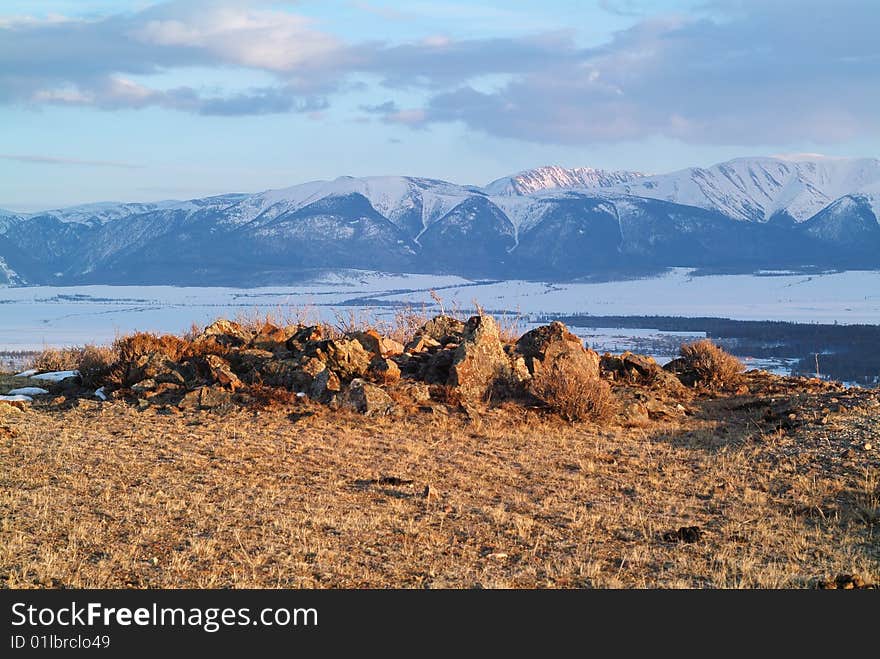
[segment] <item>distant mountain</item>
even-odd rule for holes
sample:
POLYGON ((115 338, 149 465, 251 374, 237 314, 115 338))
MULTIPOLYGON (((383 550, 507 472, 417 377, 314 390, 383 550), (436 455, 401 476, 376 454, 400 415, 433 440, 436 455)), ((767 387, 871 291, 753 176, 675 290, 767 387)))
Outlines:
POLYGON ((739 269, 798 267, 880 268, 880 160, 803 157, 739 159, 711 167, 646 177, 636 173, 546 167, 500 179, 483 188, 415 177, 345 177, 252 194, 229 194, 185 201, 94 204, 25 215, 0 210, 0 285, 90 283, 250 285, 291 282, 316 269, 348 268, 460 274, 474 277, 563 278, 673 266, 739 269))
POLYGON ((691 168, 668 174, 647 177, 615 186, 617 191, 636 196, 658 199, 718 211, 734 219, 757 222, 776 220, 805 221, 842 196, 859 191, 870 185, 880 183, 880 160, 867 158, 832 158, 808 154, 768 158, 742 158, 715 165, 707 169, 691 168))
POLYGON ((586 167, 576 168, 564 168, 556 166, 545 166, 539 168, 523 171, 516 174, 498 179, 488 184, 484 189, 487 194, 496 196, 529 195, 538 192, 557 189, 572 189, 583 188, 587 189, 611 187, 640 179, 644 174, 627 171, 611 171, 586 167))

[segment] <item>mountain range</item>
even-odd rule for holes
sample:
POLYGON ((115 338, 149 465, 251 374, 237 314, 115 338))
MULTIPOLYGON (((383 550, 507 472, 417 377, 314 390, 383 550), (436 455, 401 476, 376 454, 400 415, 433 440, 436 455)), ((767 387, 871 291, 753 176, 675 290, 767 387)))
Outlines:
POLYGON ((0 210, 0 284, 154 284, 253 285, 291 282, 316 269, 359 268, 403 272, 451 273, 475 277, 564 279, 675 266, 739 270, 815 267, 832 268, 880 268, 880 159, 833 158, 807 154, 736 159, 707 168, 691 168, 660 175, 586 168, 541 167, 502 178, 481 187, 415 177, 345 177, 252 194, 228 194, 192 200, 149 203, 101 203, 28 214, 0 210))

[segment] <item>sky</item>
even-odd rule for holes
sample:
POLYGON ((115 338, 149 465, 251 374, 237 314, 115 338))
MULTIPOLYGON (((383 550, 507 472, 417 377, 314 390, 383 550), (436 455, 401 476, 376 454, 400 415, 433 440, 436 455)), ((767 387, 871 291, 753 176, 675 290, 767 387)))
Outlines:
POLYGON ((880 3, 875 0, 520 0, 472 2, 453 0, 337 0, 286 2, 250 0, 4 0, 0 5, 0 209, 29 212, 89 202, 184 199, 228 192, 252 192, 345 175, 416 175, 478 185, 524 169, 550 164, 661 173, 746 156, 805 152, 841 156, 880 156, 880 3))

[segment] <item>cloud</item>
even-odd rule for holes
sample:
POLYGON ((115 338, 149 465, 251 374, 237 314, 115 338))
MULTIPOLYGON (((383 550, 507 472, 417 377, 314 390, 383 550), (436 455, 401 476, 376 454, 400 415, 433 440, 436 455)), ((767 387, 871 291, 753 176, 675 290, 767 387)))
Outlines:
MULTIPOLYGON (((523 36, 459 39, 443 34, 413 42, 345 42, 304 17, 261 2, 213 2, 176 0, 135 12, 94 19, 0 20, 0 103, 81 105, 110 110, 156 107, 200 114, 227 116, 298 112, 316 118, 333 100, 368 85, 372 91, 382 90, 393 98, 381 104, 360 106, 361 111, 389 123, 418 128, 454 121, 486 134, 544 143, 587 144, 664 136, 698 143, 747 144, 845 141, 880 133, 880 42, 875 35, 880 6, 872 0, 839 0, 833 4, 818 0, 702 0, 699 10, 677 15, 648 15, 636 0, 601 0, 606 10, 633 15, 630 26, 596 47, 582 48, 574 31, 557 31, 523 36), (269 77, 269 83, 247 89, 162 88, 149 84, 152 75, 199 67, 249 69, 269 77), (407 108, 392 96, 405 90, 407 108)), ((418 3, 407 11, 424 12, 418 3)))
POLYGON ((0 154, 0 159, 5 160, 26 163, 31 163, 61 165, 119 168, 128 169, 134 169, 144 167, 141 165, 117 161, 89 160, 35 155, 13 154, 0 154))

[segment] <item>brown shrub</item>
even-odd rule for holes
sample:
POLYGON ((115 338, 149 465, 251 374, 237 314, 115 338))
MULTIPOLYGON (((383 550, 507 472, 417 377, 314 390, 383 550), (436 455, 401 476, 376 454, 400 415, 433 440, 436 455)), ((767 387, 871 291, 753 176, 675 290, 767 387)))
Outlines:
POLYGON ((685 368, 694 372, 698 383, 708 387, 719 388, 730 385, 736 381, 745 368, 743 364, 735 357, 726 352, 708 339, 703 339, 695 342, 682 344, 680 350, 680 354, 685 363, 685 368))
POLYGON ((89 387, 97 387, 109 373, 116 359, 114 351, 110 348, 105 346, 86 345, 81 351, 77 367, 80 374, 83 385, 89 387))
POLYGON ((530 392, 551 410, 567 421, 572 422, 591 420, 600 421, 610 419, 617 411, 617 402, 608 383, 592 374, 577 368, 575 364, 567 360, 559 360, 550 367, 537 372, 530 382, 530 392))
POLYGON ((181 359, 186 353, 189 343, 173 335, 164 335, 160 336, 152 333, 138 332, 133 334, 117 338, 114 342, 112 347, 117 357, 117 361, 128 364, 136 361, 140 357, 154 353, 160 353, 174 361, 181 359))
POLYGON ((84 348, 77 346, 58 349, 49 348, 45 349, 34 357, 31 361, 30 366, 41 371, 64 371, 77 369, 84 348))

